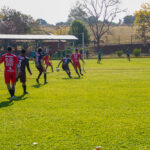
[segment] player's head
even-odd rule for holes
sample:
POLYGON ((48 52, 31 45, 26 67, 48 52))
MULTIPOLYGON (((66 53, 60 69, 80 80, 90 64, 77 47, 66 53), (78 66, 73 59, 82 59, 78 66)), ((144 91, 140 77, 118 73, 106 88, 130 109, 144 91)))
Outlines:
POLYGON ((12 51, 12 47, 8 46, 7 49, 7 50, 10 54, 12 51))
POLYGON ((22 49, 21 52, 22 55, 25 55, 26 52, 25 49, 22 49))
POLYGON ((38 49, 39 54, 40 53, 42 52, 42 48, 40 46, 38 49))
POLYGON ((77 53, 79 51, 77 47, 75 50, 77 53))

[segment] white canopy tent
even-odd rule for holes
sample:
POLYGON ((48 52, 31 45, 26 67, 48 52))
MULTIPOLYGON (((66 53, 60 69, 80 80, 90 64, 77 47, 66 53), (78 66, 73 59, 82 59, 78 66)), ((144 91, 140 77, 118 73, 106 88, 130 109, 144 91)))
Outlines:
POLYGON ((54 34, 48 35, 23 35, 17 34, 19 35, 15 34, 0 34, 0 40, 69 40, 71 41, 78 40, 78 38, 72 35, 52 35, 54 34))

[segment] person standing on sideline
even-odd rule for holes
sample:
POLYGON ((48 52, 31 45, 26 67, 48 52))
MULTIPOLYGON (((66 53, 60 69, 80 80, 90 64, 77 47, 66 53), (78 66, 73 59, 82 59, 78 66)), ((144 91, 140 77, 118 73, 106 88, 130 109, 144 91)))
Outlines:
POLYGON ((126 55, 129 62, 130 60, 130 52, 128 47, 126 50, 126 55))
POLYGON ((14 97, 15 91, 16 80, 17 68, 17 64, 19 64, 19 62, 17 58, 17 56, 12 54, 12 47, 9 46, 7 49, 7 53, 3 55, 2 56, 0 59, 0 63, 4 62, 5 68, 4 77, 5 75, 5 82, 7 86, 9 92, 11 96, 10 100, 11 100, 15 99, 15 95, 14 97), (10 85, 10 81, 11 83, 13 85, 10 85))
POLYGON ((28 71, 30 74, 31 75, 32 75, 29 65, 29 60, 25 55, 26 51, 23 49, 22 48, 21 54, 18 58, 19 62, 18 67, 18 69, 17 82, 19 78, 21 80, 19 81, 23 84, 22 85, 24 91, 24 95, 26 94, 30 94, 26 91, 26 69, 25 69, 27 66, 28 71))
POLYGON ((44 74, 44 84, 46 84, 47 83, 46 78, 46 71, 44 65, 42 53, 42 48, 40 47, 39 46, 38 51, 35 56, 35 63, 37 70, 38 68, 39 73, 38 78, 37 76, 36 80, 39 85, 39 80, 41 75, 42 75, 43 72, 44 74))
POLYGON ((80 79, 80 75, 82 75, 83 76, 81 69, 81 66, 79 60, 81 59, 84 64, 84 59, 83 61, 82 56, 79 52, 77 48, 75 51, 76 52, 72 54, 71 58, 73 62, 73 64, 77 74, 78 74, 78 75, 80 79), (79 72, 78 71, 79 68, 79 72), (80 72, 80 74, 78 73, 80 72))
POLYGON ((88 49, 86 52, 86 57, 88 60, 89 54, 88 49))
POLYGON ((101 50, 99 50, 98 53, 98 59, 97 63, 100 64, 101 60, 101 50))

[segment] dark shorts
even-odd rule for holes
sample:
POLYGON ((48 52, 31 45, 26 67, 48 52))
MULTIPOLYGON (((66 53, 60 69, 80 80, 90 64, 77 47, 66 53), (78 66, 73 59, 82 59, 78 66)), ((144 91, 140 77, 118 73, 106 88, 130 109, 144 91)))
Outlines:
POLYGON ((69 70, 69 66, 67 65, 62 65, 62 69, 65 71, 69 70))
POLYGON ((18 80, 19 78, 21 83, 25 83, 26 81, 26 74, 19 74, 18 78, 18 80))

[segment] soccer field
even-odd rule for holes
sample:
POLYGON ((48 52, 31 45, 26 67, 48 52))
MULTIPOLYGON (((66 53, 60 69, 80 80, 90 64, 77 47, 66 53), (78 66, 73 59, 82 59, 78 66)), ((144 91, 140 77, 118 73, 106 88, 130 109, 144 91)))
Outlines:
MULTIPOLYGON (((88 60, 85 65, 86 73, 81 79, 78 79, 72 67, 71 67, 73 79, 68 79, 67 75, 63 71, 51 73, 51 69, 48 67, 47 79, 48 77, 48 84, 43 85, 44 81, 42 74, 40 81, 41 85, 37 85, 35 80, 38 74, 38 73, 32 61, 30 64, 33 75, 31 77, 27 72, 27 90, 30 94, 23 97, 22 95, 23 91, 20 82, 17 83, 16 88, 16 93, 17 99, 9 104, 9 94, 4 83, 3 70, 3 65, 0 65, 0 145, 0 150, 92 150, 96 148, 96 146, 103 146, 102 150, 150 150, 150 58, 140 59, 132 59, 130 63, 125 59, 103 59, 101 64, 97 64, 95 60, 88 60), (38 145, 32 145, 35 141, 38 145)), ((54 69, 59 61, 53 61, 54 69)))

